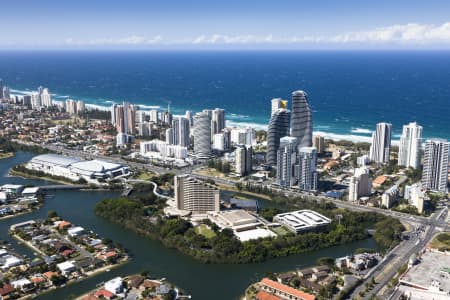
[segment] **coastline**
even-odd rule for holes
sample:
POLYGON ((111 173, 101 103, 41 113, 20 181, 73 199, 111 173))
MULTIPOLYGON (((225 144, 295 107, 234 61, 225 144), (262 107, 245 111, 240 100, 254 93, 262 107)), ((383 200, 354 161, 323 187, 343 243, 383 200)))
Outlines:
POLYGON ((15 153, 13 152, 8 152, 6 153, 0 153, 0 160, 14 157, 15 155, 15 153))
MULTIPOLYGON (((347 130, 343 131, 328 131, 332 125, 328 124, 315 124, 315 128, 313 128, 313 135, 320 135, 328 139, 337 141, 364 142, 371 142, 371 132, 375 130, 376 121, 371 129, 352 126, 347 130)), ((227 114, 226 127, 236 127, 240 128, 251 127, 257 130, 267 130, 269 122, 269 115, 266 119, 264 123, 252 119, 256 116, 242 116, 239 114, 230 112, 227 114)), ((89 102, 94 100, 84 98, 86 108, 93 110, 109 111, 112 104, 116 103, 120 103, 120 101, 116 101, 103 99, 95 103, 89 102)), ((150 110, 155 109, 162 111, 164 106, 155 104, 155 105, 142 104, 136 102, 135 104, 141 107, 143 111, 149 112, 150 110)), ((65 99, 79 99, 84 97, 72 96, 63 96, 56 94, 54 96, 57 100, 52 101, 61 105, 62 105, 65 99)), ((175 117, 180 116, 185 116, 182 112, 189 109, 175 107, 171 107, 171 111, 173 112, 175 117)), ((30 95, 32 91, 11 89, 12 95, 30 95)), ((392 137, 397 138, 392 140, 392 145, 399 145, 399 137, 395 136, 392 137)), ((435 137, 429 136, 425 139, 431 139, 435 137)), ((384 120, 379 120, 380 122, 384 120)))

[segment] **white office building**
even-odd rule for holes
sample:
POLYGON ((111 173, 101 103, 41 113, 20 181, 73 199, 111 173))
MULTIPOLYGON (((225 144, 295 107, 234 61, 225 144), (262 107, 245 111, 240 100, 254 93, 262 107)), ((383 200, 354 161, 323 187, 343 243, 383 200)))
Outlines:
POLYGON ((375 131, 372 135, 372 143, 370 149, 370 157, 371 161, 384 164, 389 162, 390 158, 391 139, 392 133, 392 125, 388 123, 378 123, 375 131))
POLYGON ((273 221, 279 223, 285 227, 292 232, 297 234, 307 232, 316 231, 324 229, 331 223, 330 219, 314 211, 310 210, 300 210, 297 211, 279 214, 274 216, 273 221))
POLYGON ((416 169, 420 167, 421 155, 422 132, 423 128, 415 122, 403 126, 403 130, 402 135, 400 140, 398 160, 398 165, 401 166, 410 167, 416 169))

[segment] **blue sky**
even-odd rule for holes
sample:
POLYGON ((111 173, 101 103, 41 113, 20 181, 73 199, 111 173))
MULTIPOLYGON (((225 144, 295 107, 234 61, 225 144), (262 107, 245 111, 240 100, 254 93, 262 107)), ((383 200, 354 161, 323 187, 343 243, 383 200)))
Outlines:
POLYGON ((201 0, 121 0, 82 0, 72 1, 50 0, 29 1, 19 0, 10 1, 0 0, 2 15, 0 19, 1 36, 0 49, 89 49, 93 48, 108 49, 210 49, 246 48, 269 49, 275 48, 286 49, 360 49, 405 48, 412 49, 435 48, 450 49, 450 0, 398 0, 394 1, 336 0, 311 1, 295 0, 229 0, 225 1, 201 0))

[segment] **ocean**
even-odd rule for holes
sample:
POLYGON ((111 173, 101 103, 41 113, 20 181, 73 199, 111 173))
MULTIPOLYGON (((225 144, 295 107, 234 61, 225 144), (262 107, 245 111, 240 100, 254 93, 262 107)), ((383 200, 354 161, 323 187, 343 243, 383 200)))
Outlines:
POLYGON ((448 139, 450 135, 450 52, 446 51, 184 51, 155 52, 151 51, 27 51, 13 52, 1 51, 0 56, 0 77, 16 93, 33 90, 41 85, 49 88, 57 101, 69 98, 80 100, 92 105, 107 107, 114 102, 128 101, 138 104, 145 110, 153 108, 166 109, 169 103, 173 114, 184 114, 185 110, 199 111, 205 108, 225 108, 229 125, 248 125, 263 129, 267 126, 270 115, 270 99, 279 97, 289 100, 292 90, 306 90, 313 112, 314 130, 331 138, 364 141, 368 141, 377 122, 389 122, 393 124, 394 140, 399 138, 403 124, 416 121, 424 127, 424 138, 438 137, 448 139))

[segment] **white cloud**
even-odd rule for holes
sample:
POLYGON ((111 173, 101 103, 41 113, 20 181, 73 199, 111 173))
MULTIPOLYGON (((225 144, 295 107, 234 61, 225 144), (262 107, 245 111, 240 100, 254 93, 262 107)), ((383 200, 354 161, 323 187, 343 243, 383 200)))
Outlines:
POLYGON ((197 37, 192 40, 192 44, 259 44, 263 43, 280 44, 336 44, 359 43, 378 44, 395 43, 409 45, 433 45, 450 44, 450 21, 441 25, 423 24, 414 23, 377 28, 372 30, 351 32, 339 34, 332 36, 295 36, 284 38, 276 38, 272 35, 262 36, 249 35, 239 36, 220 35, 216 34, 208 36, 202 35, 197 37))
POLYGON ((244 35, 237 35, 233 36, 227 35, 214 34, 209 36, 202 35, 192 39, 191 43, 194 44, 251 44, 270 43, 274 42, 272 34, 266 36, 244 35))
POLYGON ((87 41, 75 40, 72 38, 65 39, 65 43, 68 45, 79 45, 77 46, 86 45, 94 46, 109 45, 154 45, 158 44, 162 42, 162 37, 160 35, 150 38, 145 37, 141 36, 133 35, 132 36, 121 38, 101 38, 89 40, 87 41))
POLYGON ((332 42, 339 43, 362 43, 366 42, 375 43, 384 43, 393 42, 407 44, 435 44, 450 43, 450 22, 448 22, 440 25, 424 24, 411 23, 403 25, 396 25, 378 28, 373 30, 353 32, 337 35, 328 39, 332 42))
POLYGON ((65 39, 65 44, 71 46, 96 46, 121 45, 125 46, 178 45, 233 45, 256 44, 260 45, 264 44, 283 45, 341 45, 349 44, 368 45, 382 45, 415 46, 425 45, 436 46, 450 46, 450 21, 439 25, 414 23, 382 27, 371 30, 350 32, 329 36, 298 36, 276 37, 271 34, 265 35, 230 35, 222 34, 200 35, 195 37, 179 39, 164 39, 159 35, 150 38, 145 36, 133 35, 128 37, 116 38, 100 38, 89 40, 76 40, 72 38, 65 39))

